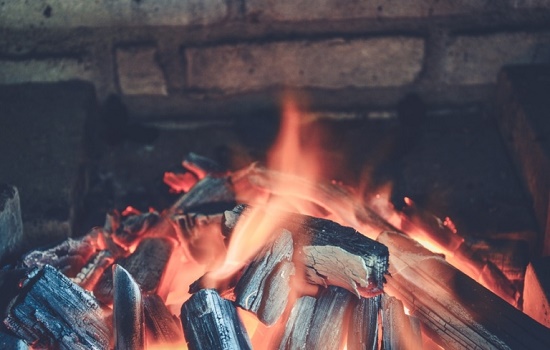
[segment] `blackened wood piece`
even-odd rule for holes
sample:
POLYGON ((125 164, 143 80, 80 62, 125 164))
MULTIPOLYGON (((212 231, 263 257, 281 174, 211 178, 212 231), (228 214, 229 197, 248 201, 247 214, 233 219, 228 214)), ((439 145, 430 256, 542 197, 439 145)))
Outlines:
POLYGON ((156 212, 149 212, 137 215, 132 215, 125 217, 117 228, 114 234, 114 238, 120 243, 124 245, 129 246, 135 241, 147 233, 153 226, 159 222, 160 218, 159 214, 156 212))
POLYGON ((348 329, 347 348, 349 350, 375 350, 378 346, 378 318, 380 306, 380 296, 376 296, 371 298, 363 298, 353 301, 353 309, 352 311, 348 329))
POLYGON ((189 152, 185 157, 182 163, 183 166, 194 173, 201 178, 205 177, 208 174, 218 174, 223 172, 224 170, 220 164, 215 161, 211 159, 195 153, 189 152))
MULTIPOLYGON (((158 287, 172 252, 172 243, 166 239, 160 238, 146 238, 139 244, 134 253, 126 258, 120 259, 116 262, 130 273, 136 281, 144 293, 154 293, 158 287)), ((113 278, 111 269, 107 269, 94 288, 94 293, 98 299, 105 303, 109 303, 112 301, 113 285, 113 278)))
POLYGON ((342 346, 345 330, 348 310, 352 300, 355 296, 348 291, 338 287, 330 286, 322 291, 316 303, 307 339, 306 349, 315 349, 338 350, 342 346))
POLYGON ((293 245, 292 234, 288 231, 283 229, 281 233, 275 240, 262 250, 246 269, 235 288, 236 304, 244 309, 255 313, 262 322, 267 325, 272 325, 277 321, 284 311, 287 304, 290 291, 290 276, 294 274, 294 266, 292 262, 293 250, 293 245))
POLYGON ((204 289, 192 295, 190 299, 183 304, 181 311, 181 319, 185 337, 190 350, 209 350, 214 349, 223 350, 246 349, 252 349, 248 335, 237 314, 235 306, 229 301, 221 298, 215 290, 211 289, 204 289))
POLYGON ((536 322, 449 264, 440 256, 432 253, 413 240, 399 233, 385 232, 379 236, 378 240, 390 248, 390 275, 385 288, 388 294, 396 297, 406 305, 414 316, 422 322, 424 331, 447 349, 550 349, 550 330, 536 322))
POLYGON ((113 303, 113 320, 116 350, 138 350, 145 349, 144 316, 143 300, 139 286, 128 272, 124 268, 116 264, 113 267, 114 290, 113 303))
POLYGON ((21 214, 19 193, 16 187, 5 184, 0 184, 0 262, 16 252, 16 250, 20 248, 23 238, 23 228, 21 214))
POLYGON ((28 276, 19 295, 12 304, 4 321, 7 328, 30 344, 34 344, 39 348, 49 348, 73 350, 78 349, 95 349, 102 350, 108 348, 111 335, 105 320, 104 312, 93 296, 74 283, 53 267, 47 265, 28 276))
POLYGON ((179 213, 200 212, 204 214, 218 213, 234 206, 236 201, 234 191, 229 177, 215 177, 208 175, 192 187, 190 191, 180 197, 180 198, 172 207, 173 213, 179 213))
POLYGON ((279 350, 302 350, 306 349, 306 343, 309 332, 311 322, 315 308, 316 299, 310 296, 303 296, 296 301, 292 309, 287 322, 284 333, 278 347, 279 350))
POLYGON ((21 339, 17 337, 7 333, 5 329, 0 329, 0 349, 11 350, 28 350, 29 346, 21 339))
POLYGON ((149 340, 155 344, 162 344, 167 345, 180 343, 184 340, 180 321, 178 317, 174 315, 172 315, 162 300, 157 294, 144 296, 144 306, 145 324, 149 340))
MULTIPOLYGON (((295 213, 277 212, 266 212, 266 215, 276 215, 280 217, 274 229, 286 229, 292 232, 294 241, 303 254, 303 262, 307 268, 306 273, 311 282, 325 286, 330 285, 336 285, 348 289, 358 296, 362 294, 371 296, 383 290, 384 276, 388 270, 388 249, 383 245, 361 234, 352 228, 342 226, 332 221, 295 213)), ((229 232, 236 224, 240 216, 246 215, 252 208, 244 205, 238 205, 233 210, 224 212, 224 231, 229 232)))
POLYGON ((384 350, 399 350, 403 349, 418 350, 422 349, 422 339, 418 327, 412 323, 408 315, 405 314, 403 303, 395 298, 387 295, 383 295, 382 300, 382 345, 384 350))

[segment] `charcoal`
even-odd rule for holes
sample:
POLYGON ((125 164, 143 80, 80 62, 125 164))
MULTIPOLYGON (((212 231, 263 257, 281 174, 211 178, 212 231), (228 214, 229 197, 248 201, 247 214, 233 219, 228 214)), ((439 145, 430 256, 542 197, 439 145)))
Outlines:
POLYGON ((143 214, 135 215, 130 215, 124 218, 120 224, 117 228, 114 234, 116 240, 127 246, 131 245, 135 241, 146 233, 155 225, 159 222, 160 218, 159 214, 156 212, 148 212, 143 214))
MULTIPOLYGON (((312 283, 324 286, 333 285, 345 288, 357 295, 372 296, 379 293, 383 290, 384 277, 388 269, 388 250, 384 245, 372 240, 349 227, 344 227, 332 221, 294 213, 270 212, 265 215, 277 215, 281 217, 274 226, 274 230, 286 229, 291 232, 296 245, 300 247, 299 254, 305 267, 308 280, 312 283)), ((237 222, 236 218, 249 213, 251 207, 240 205, 229 212, 224 213, 225 218, 224 223, 226 232, 231 230, 237 222)))
POLYGON ((144 296, 144 305, 145 325, 149 340, 154 344, 172 345, 182 343, 184 340, 180 321, 178 317, 171 314, 161 298, 157 294, 144 296))
POLYGON ((286 307, 290 291, 290 276, 294 274, 294 265, 291 260, 293 255, 293 242, 291 233, 283 229, 281 233, 276 240, 263 249, 249 265, 241 277, 235 288, 236 301, 237 305, 244 309, 255 313, 262 322, 267 325, 272 325, 279 319, 286 307))
POLYGON ((47 265, 42 268, 34 270, 23 284, 22 289, 9 308, 4 323, 9 330, 22 339, 38 348, 49 348, 73 350, 78 349, 96 349, 100 350, 108 348, 111 335, 105 319, 105 313, 93 296, 74 283, 53 267, 47 265))
POLYGON ((201 180, 188 192, 180 197, 180 199, 173 205, 172 210, 175 213, 180 213, 199 212, 205 214, 219 213, 234 206, 236 201, 234 191, 229 177, 215 177, 208 175, 201 180))
POLYGON ((72 280, 79 285, 84 288, 88 290, 93 290, 99 280, 103 275, 108 268, 111 267, 114 262, 115 258, 112 253, 108 250, 103 250, 96 254, 90 263, 85 266, 81 270, 72 280))
MULTIPOLYGON (((172 243, 166 239, 160 238, 146 238, 141 241, 134 253, 126 258, 119 259, 117 263, 129 272, 134 278, 144 293, 153 293, 157 290, 172 252, 172 243)), ((112 301, 113 285, 113 278, 111 269, 107 269, 98 282, 94 289, 94 293, 98 299, 107 304, 112 301)))
POLYGON ((138 285, 129 273, 124 268, 116 264, 113 267, 114 288, 113 307, 113 320, 115 340, 115 346, 117 350, 136 350, 145 349, 144 316, 143 298, 138 285))
POLYGON ((420 330, 416 321, 411 322, 411 318, 405 314, 403 303, 396 298, 385 295, 382 298, 382 343, 384 350, 417 349, 422 349, 422 342, 420 330))
POLYGON ((428 335, 446 349, 550 349, 550 331, 446 262, 442 257, 429 251, 413 240, 402 234, 384 231, 377 239, 390 249, 390 275, 387 279, 386 291, 400 300, 409 308, 411 315, 419 319, 428 335))
POLYGON ((23 228, 21 214, 19 193, 16 187, 5 184, 0 184, 0 261, 7 259, 19 249, 20 249, 23 239, 23 228))
POLYGON ((208 174, 219 174, 224 171, 223 167, 215 161, 211 159, 192 152, 189 152, 185 157, 182 163, 184 167, 193 172, 200 178, 204 178, 208 174))
POLYGON ((219 350, 252 349, 248 335, 237 314, 235 306, 229 301, 221 298, 215 290, 211 289, 204 289, 192 295, 190 299, 183 304, 181 311, 181 318, 184 334, 190 350, 208 350, 215 349, 219 350))
POLYGON ((11 350, 28 350, 29 346, 21 339, 8 333, 5 329, 0 329, 0 349, 11 350))
POLYGON ((306 349, 315 349, 338 350, 342 345, 344 338, 344 332, 346 325, 347 313, 352 301, 355 296, 345 289, 332 286, 323 290, 316 303, 307 338, 307 342, 306 349))
POLYGON ((348 329, 347 348, 349 350, 366 350, 364 349, 374 350, 378 348, 378 318, 380 306, 380 296, 376 296, 371 298, 362 298, 353 302, 353 309, 352 311, 348 329))
POLYGON ((315 308, 316 299, 310 296, 303 296, 296 301, 289 316, 282 339, 280 340, 278 348, 280 350, 306 350, 306 342, 311 322, 315 308))

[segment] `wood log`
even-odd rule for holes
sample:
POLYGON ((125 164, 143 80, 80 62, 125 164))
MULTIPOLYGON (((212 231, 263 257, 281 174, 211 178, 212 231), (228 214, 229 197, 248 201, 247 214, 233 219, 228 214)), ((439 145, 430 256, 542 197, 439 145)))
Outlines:
POLYGON ((138 350, 145 349, 144 314, 143 300, 139 286, 128 272, 124 268, 116 264, 113 267, 114 290, 113 303, 113 317, 115 344, 116 350, 138 350))
POLYGON ((218 175, 224 172, 224 170, 222 166, 214 160, 192 152, 189 152, 184 158, 182 164, 185 168, 194 173, 201 179, 205 177, 209 174, 218 175))
POLYGON ((178 317, 171 314, 161 298, 155 294, 144 296, 144 310, 145 322, 148 344, 157 345, 162 345, 166 346, 171 345, 177 345, 183 343, 184 339, 182 331, 181 323, 178 317))
POLYGON ((291 288, 290 283, 290 276, 294 274, 295 270, 292 262, 293 250, 293 242, 291 233, 283 229, 282 232, 273 242, 263 249, 253 261, 248 266, 239 280, 235 288, 236 304, 242 308, 256 314, 260 321, 269 326, 275 324, 281 316, 286 308, 291 288))
POLYGON ((354 297, 349 291, 338 287, 331 286, 322 290, 322 292, 316 303, 307 338, 306 349, 315 349, 338 350, 343 345, 344 337, 347 325, 348 313, 349 308, 354 297))
POLYGON ((113 234, 113 239, 119 244, 125 247, 129 247, 141 237, 150 231, 150 229, 160 221, 160 215, 156 212, 148 212, 142 214, 134 215, 130 215, 124 218, 120 223, 120 225, 116 225, 116 230, 113 234))
MULTIPOLYGON (((346 288, 358 296, 362 295, 371 296, 381 292, 383 288, 384 278, 388 268, 388 250, 384 245, 370 239, 351 228, 342 226, 332 221, 294 213, 280 212, 266 212, 265 215, 276 215, 280 218, 274 226, 274 230, 288 229, 292 234, 295 245, 295 253, 306 268, 307 279, 312 283, 324 286, 333 285, 346 288)), ((224 212, 224 232, 230 232, 235 226, 239 218, 250 213, 251 208, 244 205, 238 205, 233 210, 224 212)))
POLYGON ((229 301, 221 298, 215 290, 209 289, 204 289, 192 295, 190 299, 183 304, 181 311, 181 317, 184 334, 190 350, 207 350, 216 349, 223 350, 246 349, 252 349, 248 335, 238 316, 234 305, 229 301))
POLYGON ((105 320, 106 315, 93 296, 74 283, 53 267, 47 265, 40 269, 34 270, 23 283, 22 289, 9 308, 4 323, 8 329, 28 343, 40 348, 50 348, 71 350, 78 349, 95 349, 102 350, 109 347, 111 335, 108 324, 105 320))
POLYGON ((4 263, 8 259, 20 248, 23 240, 23 227, 21 215, 19 192, 16 187, 5 184, 0 184, 0 262, 4 263))
POLYGON ((417 322, 411 320, 409 316, 405 313, 403 303, 394 297, 383 295, 382 300, 382 345, 384 350, 420 350, 423 348, 421 332, 417 322))
POLYGON ((414 315, 422 322, 423 328, 438 343, 448 349, 537 349, 550 348, 550 330, 539 324, 449 264, 440 256, 432 253, 410 238, 398 233, 384 232, 377 239, 390 249, 390 275, 385 288, 387 293, 400 299, 414 315))
MULTIPOLYGON (((172 242, 166 239, 160 238, 146 238, 141 241, 134 253, 126 258, 121 258, 115 262, 128 271, 136 281, 144 293, 155 293, 160 283, 173 249, 172 242)), ((113 295, 113 281, 112 270, 107 269, 98 282, 94 289, 94 293, 99 300, 106 304, 111 304, 113 295)))
POLYGON ((196 185, 192 187, 190 191, 181 196, 179 200, 172 206, 171 211, 174 213, 180 213, 199 212, 205 214, 219 213, 234 206, 236 201, 233 186, 229 177, 216 177, 208 175, 200 180, 196 185))
POLYGON ((353 307, 348 329, 347 346, 347 350, 363 350, 367 349, 374 350, 378 349, 378 318, 381 300, 380 296, 376 296, 371 298, 363 298, 353 301, 353 307))
POLYGON ((284 333, 279 341, 278 350, 305 350, 311 322, 315 308, 316 298, 309 296, 303 296, 296 301, 291 311, 287 321, 284 333))

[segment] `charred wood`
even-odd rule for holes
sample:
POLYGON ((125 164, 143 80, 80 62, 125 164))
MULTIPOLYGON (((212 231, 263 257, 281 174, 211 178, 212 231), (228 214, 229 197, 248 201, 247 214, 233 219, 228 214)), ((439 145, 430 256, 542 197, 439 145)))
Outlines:
POLYGON ((428 334, 447 349, 535 349, 550 348, 550 330, 539 324, 449 264, 440 256, 429 251, 411 239, 398 233, 384 232, 377 239, 389 247, 390 253, 390 274, 386 286, 387 293, 400 299, 409 309, 412 315, 418 317, 428 334))
MULTIPOLYGON (((381 292, 383 288, 384 278, 388 268, 388 250, 384 245, 370 239, 351 228, 342 226, 332 221, 294 213, 280 212, 266 212, 265 215, 277 215, 281 217, 274 226, 274 230, 286 229, 291 232, 296 246, 295 250, 305 266, 308 280, 312 283, 324 286, 335 285, 348 289, 358 296, 362 294, 370 296, 381 292)), ((224 212, 224 232, 230 232, 235 226, 240 216, 247 215, 251 209, 244 205, 239 205, 232 210, 224 212)))
POLYGON ((184 339, 181 326, 181 322, 177 316, 171 314, 161 298, 157 294, 144 296, 144 311, 146 331, 148 335, 148 339, 152 341, 152 343, 170 345, 182 343, 184 339))
POLYGON ((233 186, 229 177, 215 177, 208 175, 192 187, 190 191, 180 197, 180 199, 173 205, 172 210, 175 213, 179 213, 200 212, 206 214, 218 213, 234 206, 236 201, 233 186))
MULTIPOLYGON (((172 242, 166 239, 160 238, 146 238, 141 241, 134 253, 126 258, 119 259, 116 263, 128 271, 133 277, 141 288, 144 293, 155 293, 158 287, 173 249, 172 242)), ((107 304, 111 304, 113 292, 113 277, 111 269, 107 269, 98 282, 94 289, 94 293, 98 299, 107 304)))
POLYGON ((296 301, 288 318, 284 333, 278 347, 279 350, 302 350, 306 349, 306 343, 309 332, 311 322, 315 308, 316 298, 309 296, 303 296, 296 301))
POLYGON ((116 264, 113 267, 114 285, 113 308, 113 318, 115 342, 115 346, 116 350, 136 350, 145 349, 144 316, 143 301, 141 292, 139 287, 133 278, 124 268, 116 264))
POLYGON ((315 349, 338 350, 342 344, 344 339, 348 309, 354 296, 348 291, 338 287, 330 286, 322 291, 316 303, 307 338, 307 342, 306 349, 315 349))
POLYGON ((110 335, 109 328, 105 320, 105 314, 93 296, 71 281, 53 267, 46 265, 42 269, 36 270, 24 281, 22 289, 9 308, 4 323, 8 329, 28 343, 40 348, 49 348, 73 350, 78 349, 96 349, 101 350, 109 347, 110 335))
POLYGON ((16 187, 5 184, 0 184, 0 261, 4 260, 21 248, 23 237, 23 227, 21 215, 19 192, 16 187))
POLYGON ((149 212, 141 214, 135 215, 130 215, 124 218, 114 233, 114 239, 118 242, 125 246, 129 246, 139 238, 146 234, 151 228, 159 222, 160 218, 159 214, 156 212, 149 212))
POLYGON ((405 313, 403 303, 394 297, 384 295, 382 299, 382 345, 384 350, 417 350, 423 349, 421 333, 417 323, 414 319, 411 323, 410 317, 405 313))
POLYGON ((217 349, 222 350, 245 349, 252 349, 248 335, 237 314, 235 306, 229 301, 221 298, 215 290, 209 289, 203 289, 195 294, 187 301, 183 305, 181 311, 181 317, 184 334, 190 350, 206 350, 217 349))
POLYGON ((347 350, 376 350, 378 347, 378 318, 380 306, 380 296, 376 296, 371 298, 362 298, 353 302, 353 309, 351 314, 351 318, 349 322, 347 344, 347 350))
POLYGON ((182 164, 185 168, 194 173, 201 179, 210 174, 217 175, 223 173, 224 171, 223 167, 215 161, 211 159, 192 152, 189 152, 185 157, 182 164))
POLYGON ((550 309, 550 257, 542 257, 544 258, 534 259, 528 266, 525 273, 525 280, 523 298, 524 298, 523 307, 523 311, 528 315, 540 323, 550 328, 550 316, 548 312, 550 309))
POLYGON ((291 233, 283 229, 282 232, 275 240, 262 250, 254 260, 248 266, 239 280, 235 288, 236 304, 244 309, 255 313, 262 322, 267 325, 273 325, 280 317, 286 308, 291 288, 290 283, 290 278, 294 273, 294 264, 292 263, 293 249, 293 242, 291 233))

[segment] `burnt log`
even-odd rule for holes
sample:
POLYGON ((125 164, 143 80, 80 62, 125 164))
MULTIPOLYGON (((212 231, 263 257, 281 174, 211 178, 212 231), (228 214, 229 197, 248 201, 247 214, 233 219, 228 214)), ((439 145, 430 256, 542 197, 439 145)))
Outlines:
POLYGON ((222 350, 245 349, 252 349, 248 335, 237 314, 235 306, 229 301, 221 298, 215 290, 211 289, 204 289, 192 295, 190 299, 183 304, 181 311, 181 318, 184 334, 190 350, 206 350, 217 349, 222 350))
POLYGON ((528 315, 540 323, 550 328, 550 316, 548 312, 550 309, 550 257, 542 257, 544 258, 534 259, 528 266, 525 273, 525 280, 523 298, 523 311, 528 315))
POLYGON ((406 236, 398 233, 384 232, 377 238, 390 249, 390 266, 385 291, 401 300, 409 310, 411 314, 419 319, 423 326, 423 330, 438 343, 448 349, 537 349, 550 348, 550 330, 541 325, 494 294, 463 273, 446 262, 440 255, 434 254, 406 236))
POLYGON ((314 297, 308 296, 303 296, 296 301, 291 311, 287 321, 284 333, 280 339, 278 349, 281 350, 305 350, 311 322, 315 308, 316 300, 314 297))
POLYGON ((351 314, 351 318, 349 322, 347 344, 347 350, 363 350, 367 349, 374 350, 378 349, 378 320, 381 296, 376 296, 371 298, 364 298, 354 301, 353 309, 351 314))
POLYGON ((417 322, 413 320, 405 313, 403 303, 394 297, 384 295, 382 298, 382 345, 384 350, 399 350, 403 349, 418 350, 423 349, 421 332, 417 322))
MULTIPOLYGON (((140 287, 143 292, 150 294, 157 291, 173 249, 172 242, 166 239, 160 238, 146 238, 141 241, 134 253, 126 258, 119 259, 116 263, 121 266, 131 274, 140 287)), ((111 269, 107 269, 98 282, 94 289, 94 293, 98 299, 107 304, 111 303, 113 295, 113 277, 111 269)))
POLYGON ((96 349, 101 350, 109 347, 111 336, 108 325, 105 321, 106 314, 93 296, 74 283, 53 267, 47 265, 40 269, 34 270, 23 283, 21 292, 14 300, 8 310, 4 323, 6 327, 16 335, 38 348, 50 348, 71 350, 78 349, 96 349))
POLYGON ((184 341, 180 319, 176 316, 171 314, 161 298, 157 294, 144 296, 144 309, 145 323, 148 342, 155 344, 174 345, 183 343, 184 341))
POLYGON ((113 238, 115 241, 123 246, 127 247, 150 231, 150 229, 160 221, 160 215, 156 212, 149 212, 140 214, 127 216, 121 221, 119 225, 115 225, 116 230, 113 234, 113 238))
POLYGON ((0 184, 0 262, 2 262, 12 254, 16 253, 19 248, 20 250, 23 239, 23 227, 21 215, 19 192, 16 187, 5 184, 0 184))
POLYGON ((234 290, 236 297, 236 304, 242 308, 256 314, 260 321, 269 326, 273 325, 281 316, 286 308, 291 288, 290 283, 290 278, 294 273, 294 264, 292 263, 293 249, 293 242, 291 233, 283 229, 281 234, 270 244, 261 251, 255 259, 251 262, 242 275, 234 290))
POLYGON ((204 156, 191 152, 185 156, 185 157, 182 163, 183 167, 194 173, 201 179, 205 177, 209 174, 217 175, 223 173, 224 171, 223 167, 220 164, 213 160, 204 156))
POLYGON ((143 300, 139 287, 130 274, 118 264, 113 265, 114 286, 113 309, 113 318, 115 342, 116 350, 139 350, 145 348, 144 317, 143 300))
POLYGON ((219 213, 235 205, 236 201, 233 186, 229 177, 216 177, 207 175, 191 188, 190 191, 181 196, 179 200, 172 206, 171 211, 174 213, 180 213, 199 212, 205 214, 219 213))
MULTIPOLYGON (((332 221, 295 213, 279 212, 266 212, 265 215, 276 215, 280 218, 273 226, 274 230, 286 229, 292 233, 295 244, 295 253, 305 267, 307 279, 312 283, 324 286, 333 285, 345 288, 357 295, 371 296, 380 293, 383 289, 384 277, 388 269, 388 250, 384 245, 372 240, 349 227, 342 226, 332 221)), ((253 209, 244 205, 239 205, 232 210, 224 212, 224 232, 231 232, 240 218, 247 215, 253 209)))

